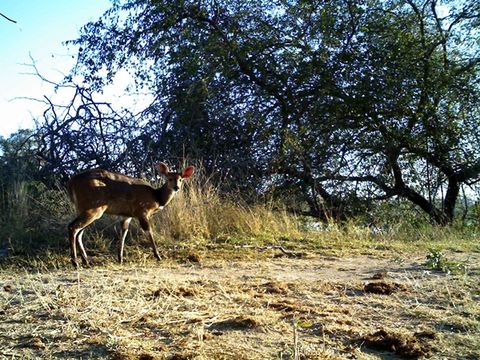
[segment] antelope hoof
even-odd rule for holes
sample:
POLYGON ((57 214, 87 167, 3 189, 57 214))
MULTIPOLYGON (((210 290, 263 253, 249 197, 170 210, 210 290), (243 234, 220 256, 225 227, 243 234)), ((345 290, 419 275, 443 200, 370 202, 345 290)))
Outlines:
POLYGON ((79 269, 79 265, 76 259, 72 258, 71 261, 72 264, 75 269, 77 270, 79 269))

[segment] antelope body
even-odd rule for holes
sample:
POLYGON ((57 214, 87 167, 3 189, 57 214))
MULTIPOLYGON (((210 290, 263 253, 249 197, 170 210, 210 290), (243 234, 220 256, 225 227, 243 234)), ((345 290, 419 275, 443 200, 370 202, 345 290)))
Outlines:
POLYGON ((122 264, 124 244, 131 218, 137 218, 141 227, 147 234, 155 257, 160 260, 160 256, 157 250, 149 220, 150 216, 167 205, 181 188, 183 179, 190 177, 194 171, 194 167, 190 166, 184 169, 182 173, 170 172, 168 166, 162 162, 156 165, 160 173, 167 177, 167 182, 161 187, 156 189, 149 185, 146 181, 100 169, 87 170, 72 177, 67 184, 69 194, 77 210, 77 216, 68 226, 72 265, 77 268, 77 244, 78 244, 83 263, 88 266, 88 261, 82 238, 83 233, 86 227, 101 217, 104 213, 122 216, 120 242, 118 249, 118 260, 122 264))

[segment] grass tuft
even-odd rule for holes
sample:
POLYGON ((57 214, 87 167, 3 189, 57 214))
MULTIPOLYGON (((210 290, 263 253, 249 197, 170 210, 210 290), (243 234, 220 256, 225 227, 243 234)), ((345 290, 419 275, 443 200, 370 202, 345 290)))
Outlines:
POLYGON ((208 240, 218 242, 232 243, 241 242, 248 239, 254 239, 261 242, 273 242, 280 236, 294 236, 298 234, 298 222, 295 217, 285 212, 273 210, 273 206, 267 204, 247 205, 240 199, 235 199, 228 197, 222 197, 217 187, 201 172, 190 179, 184 191, 176 197, 156 219, 156 226, 161 235, 168 240, 188 239, 198 243, 204 243, 208 240))

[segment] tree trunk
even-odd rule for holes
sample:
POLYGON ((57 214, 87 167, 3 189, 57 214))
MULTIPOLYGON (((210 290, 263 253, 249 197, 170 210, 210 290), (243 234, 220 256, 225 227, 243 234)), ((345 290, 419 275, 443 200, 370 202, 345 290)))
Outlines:
POLYGON ((447 219, 446 219, 448 223, 452 223, 454 218, 454 213, 457 200, 459 195, 460 189, 460 183, 455 175, 451 175, 448 180, 448 185, 447 190, 444 201, 444 212, 447 219))
MULTIPOLYGON (((392 169, 395 181, 395 189, 399 195, 407 199, 413 203, 418 206, 429 215, 432 221, 437 224, 444 225, 448 224, 451 220, 444 212, 436 207, 433 202, 428 200, 420 194, 414 190, 407 186, 403 180, 403 176, 402 171, 398 163, 398 152, 390 154, 389 159, 390 165, 392 169)), ((453 192, 451 195, 454 196, 453 192)), ((458 190, 457 193, 458 196, 458 190)))
POLYGON ((401 191, 400 196, 404 197, 413 203, 418 206, 429 215, 432 221, 436 224, 443 225, 447 225, 450 221, 444 212, 439 209, 431 202, 426 199, 421 195, 415 191, 405 186, 401 191))

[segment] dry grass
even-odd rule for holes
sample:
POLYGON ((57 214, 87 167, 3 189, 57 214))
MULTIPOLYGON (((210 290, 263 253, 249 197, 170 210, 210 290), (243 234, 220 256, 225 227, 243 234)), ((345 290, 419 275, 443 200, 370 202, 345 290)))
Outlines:
POLYGON ((0 356, 30 358, 171 359, 339 359, 349 358, 372 359, 400 356, 415 358, 423 354, 435 358, 478 358, 480 354, 479 256, 475 253, 474 265, 469 274, 457 275, 426 271, 420 264, 423 260, 410 258, 401 264, 397 261, 361 256, 340 259, 315 256, 308 259, 266 258, 253 261, 229 261, 222 259, 208 259, 196 264, 181 264, 166 261, 162 266, 109 266, 77 271, 63 270, 30 272, 11 269, 0 272, 0 356), (398 290, 386 295, 370 294, 365 291, 365 285, 376 281, 398 284, 398 290), (380 272, 383 279, 372 280, 380 272))
POLYGON ((221 197, 216 185, 212 183, 208 177, 203 174, 201 168, 185 183, 185 188, 165 209, 162 213, 155 217, 156 228, 162 238, 167 242, 188 239, 190 244, 204 244, 208 242, 232 243, 253 242, 265 243, 272 242, 279 237, 296 237, 299 233, 299 222, 296 217, 283 211, 274 210, 272 204, 247 205, 239 198, 221 197))

